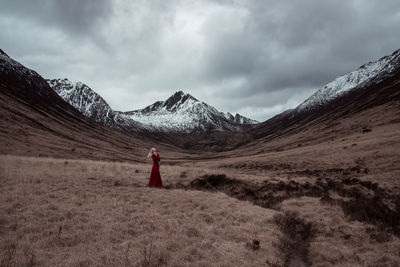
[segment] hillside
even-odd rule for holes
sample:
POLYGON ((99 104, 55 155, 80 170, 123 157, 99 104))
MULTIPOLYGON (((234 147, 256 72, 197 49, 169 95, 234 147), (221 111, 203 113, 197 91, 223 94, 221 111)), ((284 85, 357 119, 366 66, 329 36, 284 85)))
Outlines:
POLYGON ((148 149, 154 142, 147 139, 143 136, 124 133, 101 125, 84 116, 55 93, 41 76, 34 71, 26 68, 21 64, 15 61, 2 51, 0 51, 0 99, 1 103, 0 108, 1 119, 0 124, 1 129, 0 136, 0 148, 2 154, 24 155, 48 157, 95 158, 100 159, 138 161, 142 161, 148 149))

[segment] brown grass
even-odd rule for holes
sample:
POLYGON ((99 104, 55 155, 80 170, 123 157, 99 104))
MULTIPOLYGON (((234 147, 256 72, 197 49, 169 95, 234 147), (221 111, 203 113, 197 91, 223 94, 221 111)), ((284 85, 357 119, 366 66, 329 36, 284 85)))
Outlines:
POLYGON ((338 206, 324 205, 319 199, 310 197, 303 197, 299 199, 292 199, 284 201, 281 205, 281 209, 291 212, 297 212, 305 221, 313 224, 315 235, 311 240, 308 254, 313 263, 319 263, 319 266, 396 266, 400 261, 400 242, 399 238, 391 234, 386 234, 391 237, 380 243, 371 233, 379 233, 379 227, 353 220, 344 214, 342 210, 338 206))
MULTIPOLYGON (((282 176, 269 177, 263 173, 243 175, 233 169, 211 167, 207 169, 199 163, 194 166, 183 163, 179 165, 160 165, 164 184, 169 190, 147 188, 151 164, 135 164, 85 160, 71 160, 9 156, 0 156, 1 201, 0 212, 0 261, 2 266, 86 266, 91 265, 116 266, 304 266, 309 264, 318 266, 395 265, 400 262, 400 241, 390 228, 376 222, 352 216, 339 204, 354 201, 354 192, 359 192, 360 196, 367 197, 377 191, 387 192, 378 185, 353 178, 341 178, 340 183, 328 178, 320 179, 321 173, 308 173, 308 178, 289 179, 282 176), (273 200, 272 209, 266 208, 265 201, 273 200)), ((388 208, 391 202, 388 197, 384 202, 388 208)))
MULTIPOLYGON (((267 260, 275 258, 274 235, 278 230, 272 220, 276 212, 233 199, 222 193, 210 193, 197 191, 153 189, 146 187, 147 179, 151 165, 140 165, 85 161, 1 156, 1 163, 1 215, 1 243, 2 251, 1 260, 12 266, 25 265, 32 261, 39 265, 53 266, 100 265, 105 266, 241 266, 245 265, 262 266, 267 260), (256 251, 246 247, 246 243, 254 239, 260 240, 261 247, 256 251), (114 181, 120 181, 117 187, 114 181), (27 247, 29 252, 25 253, 27 247)), ((174 172, 168 173, 169 168, 163 165, 162 172, 167 182, 174 180, 174 172)), ((202 171, 186 169, 188 175, 202 171)), ((180 170, 175 173, 179 176, 180 170)))

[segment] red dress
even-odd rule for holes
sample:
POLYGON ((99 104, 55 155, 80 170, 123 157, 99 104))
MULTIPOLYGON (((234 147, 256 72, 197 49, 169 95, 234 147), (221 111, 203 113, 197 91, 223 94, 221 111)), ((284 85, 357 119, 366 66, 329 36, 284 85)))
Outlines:
POLYGON ((159 154, 156 155, 152 153, 153 165, 149 182, 149 187, 162 187, 162 182, 160 173, 159 168, 159 163, 158 163, 160 160, 159 154))

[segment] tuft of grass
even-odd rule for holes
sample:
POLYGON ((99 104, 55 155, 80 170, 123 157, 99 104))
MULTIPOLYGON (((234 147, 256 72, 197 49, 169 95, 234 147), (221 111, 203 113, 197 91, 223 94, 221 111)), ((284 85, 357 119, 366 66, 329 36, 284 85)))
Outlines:
POLYGON ((8 242, 3 249, 3 252, 1 256, 2 257, 0 261, 0 266, 7 267, 9 267, 16 266, 15 259, 15 258, 17 247, 15 243, 8 241, 8 242))
POLYGON ((139 264, 143 267, 159 267, 168 266, 168 264, 167 255, 161 252, 154 246, 152 242, 151 241, 150 245, 144 247, 142 255, 143 257, 139 264))
POLYGON ((1 258, 0 259, 0 266, 3 267, 12 267, 21 266, 32 267, 37 265, 36 255, 34 250, 32 246, 30 245, 26 245, 22 247, 22 252, 20 248, 19 251, 23 253, 21 254, 20 252, 17 256, 17 246, 16 242, 8 241, 2 250, 3 254, 0 254, 1 258))
POLYGON ((26 261, 25 266, 29 267, 33 267, 33 266, 37 265, 36 258, 36 256, 34 250, 31 246, 26 246, 24 249, 24 253, 26 261))

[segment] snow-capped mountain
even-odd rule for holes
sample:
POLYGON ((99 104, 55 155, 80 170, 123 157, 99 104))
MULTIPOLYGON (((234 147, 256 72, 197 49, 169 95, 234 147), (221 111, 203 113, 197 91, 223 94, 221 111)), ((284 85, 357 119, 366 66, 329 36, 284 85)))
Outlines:
POLYGON ((213 107, 203 102, 198 100, 189 94, 179 91, 174 94, 165 101, 158 101, 146 108, 122 113, 132 119, 157 130, 169 131, 214 130, 232 130, 239 129, 238 125, 247 124, 253 124, 257 122, 237 114, 235 117, 229 113, 220 112, 213 107))
POLYGON ((98 94, 85 84, 80 82, 72 82, 65 78, 63 79, 47 79, 46 81, 55 92, 65 101, 70 104, 84 115, 91 118, 104 125, 115 128, 125 130, 137 130, 145 127, 141 124, 123 116, 118 112, 113 110, 105 100, 98 94))
POLYGON ((58 95, 62 97, 65 101, 69 103, 78 110, 84 115, 92 118, 98 122, 105 124, 111 124, 115 115, 112 109, 102 97, 96 93, 83 83, 79 82, 72 82, 65 78, 66 79, 57 79, 47 80, 48 83, 58 95))
POLYGON ((368 86, 379 83, 380 82, 391 77, 396 69, 400 68, 400 49, 387 56, 385 56, 378 60, 365 64, 356 70, 337 78, 320 89, 296 108, 295 111, 300 112, 311 110, 320 107, 351 90, 368 86))
POLYGON ((227 119, 232 122, 240 124, 256 124, 259 122, 251 119, 243 116, 237 113, 236 114, 235 116, 229 112, 225 112, 227 113, 223 113, 226 119, 227 119))
POLYGON ((80 82, 72 82, 67 79, 46 80, 56 93, 87 117, 91 117, 98 122, 111 127, 126 130, 137 130, 185 132, 196 130, 198 131, 213 130, 238 130, 242 124, 253 124, 258 122, 237 114, 234 116, 229 113, 220 112, 211 106, 194 98, 194 97, 181 91, 177 92, 165 101, 158 101, 151 105, 143 109, 126 112, 114 111, 103 98, 86 85, 80 82))

